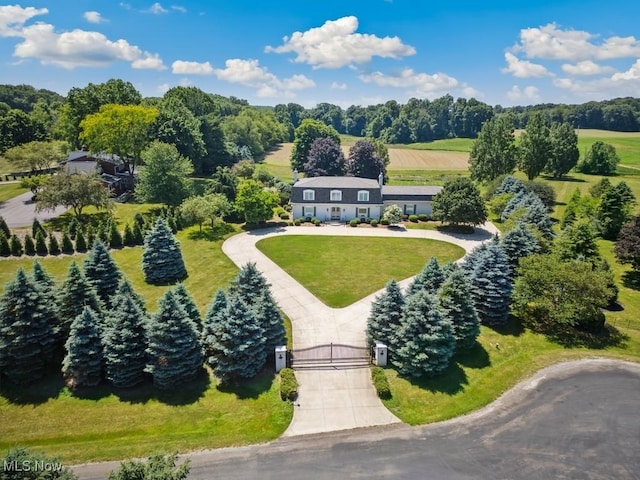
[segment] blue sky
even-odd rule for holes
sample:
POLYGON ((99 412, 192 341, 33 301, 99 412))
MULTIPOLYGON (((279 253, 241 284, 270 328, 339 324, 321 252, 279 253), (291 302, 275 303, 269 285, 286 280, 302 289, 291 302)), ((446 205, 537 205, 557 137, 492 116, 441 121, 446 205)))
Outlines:
POLYGON ((456 1, 376 0, 260 1, 256 0, 162 1, 77 0, 33 1, 25 3, 0 5, 0 83, 24 83, 66 94, 70 88, 119 78, 130 81, 146 96, 161 96, 166 89, 179 85, 192 85, 209 92, 242 97, 257 105, 297 102, 309 108, 322 101, 347 107, 352 104, 367 105, 394 99, 404 104, 411 97, 434 99, 448 93, 456 97, 475 97, 494 106, 551 102, 574 103, 626 96, 640 96, 640 2, 615 0, 549 1, 524 2, 495 0, 456 1))

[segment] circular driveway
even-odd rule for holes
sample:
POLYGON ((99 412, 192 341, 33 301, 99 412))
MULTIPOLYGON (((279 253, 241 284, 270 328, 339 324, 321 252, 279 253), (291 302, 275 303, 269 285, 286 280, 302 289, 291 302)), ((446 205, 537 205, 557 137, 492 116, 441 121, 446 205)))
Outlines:
POLYGON ((59 207, 52 211, 46 210, 39 212, 35 212, 36 203, 31 200, 33 196, 32 192, 27 192, 10 199, 4 202, 0 203, 0 214, 5 220, 7 224, 10 228, 28 226, 32 224, 34 217, 43 222, 55 218, 69 210, 65 207, 59 207))

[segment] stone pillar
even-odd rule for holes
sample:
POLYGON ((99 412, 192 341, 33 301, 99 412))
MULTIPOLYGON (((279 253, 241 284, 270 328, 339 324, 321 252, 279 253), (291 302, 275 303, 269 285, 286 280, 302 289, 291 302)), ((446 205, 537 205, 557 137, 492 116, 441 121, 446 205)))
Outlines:
POLYGON ((376 343, 374 347, 374 359, 375 365, 383 367, 387 365, 388 349, 386 345, 380 343, 376 343))
POLYGON ((287 366, 287 346, 276 346, 275 349, 275 366, 276 372, 278 372, 287 366))

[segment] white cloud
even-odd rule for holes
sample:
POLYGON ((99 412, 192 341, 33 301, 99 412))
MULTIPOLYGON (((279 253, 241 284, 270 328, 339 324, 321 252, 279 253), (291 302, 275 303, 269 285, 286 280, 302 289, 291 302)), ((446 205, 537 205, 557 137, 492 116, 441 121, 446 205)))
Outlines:
POLYGON ((513 102, 524 101, 536 101, 540 100, 539 89, 534 86, 528 86, 521 90, 516 84, 507 92, 507 98, 513 102))
POLYGON ((97 24, 103 23, 105 21, 104 19, 99 12, 95 11, 88 11, 83 14, 83 15, 85 19, 86 20, 90 23, 97 24))
POLYGON ((205 75, 210 75, 214 73, 214 69, 209 62, 200 63, 198 62, 178 60, 173 62, 172 67, 172 73, 177 74, 205 75))
POLYGON ((603 74, 615 72, 614 68, 607 66, 603 66, 596 63, 590 60, 579 61, 577 64, 563 64, 561 68, 566 73, 570 75, 577 76, 590 76, 603 74))
POLYGON ((35 16, 44 15, 48 13, 48 9, 46 8, 37 9, 33 7, 22 8, 20 5, 8 5, 4 6, 0 6, 0 36, 4 37, 21 36, 20 33, 25 23, 35 16))
POLYGON ((535 78, 551 76, 553 75, 542 65, 533 63, 525 60, 521 60, 512 53, 506 51, 505 55, 505 59, 507 62, 507 67, 502 69, 502 73, 509 73, 518 78, 535 78))
POLYGON ((522 51, 529 58, 578 62, 591 59, 600 60, 635 57, 640 56, 640 41, 632 36, 626 37, 612 36, 596 43, 599 36, 586 31, 576 30, 561 30, 554 22, 544 26, 524 29, 520 30, 520 43, 514 47, 514 51, 522 51))
POLYGON ((345 83, 334 82, 336 81, 332 82, 331 87, 332 89, 345 90, 347 89, 347 84, 345 83))
POLYGON ((268 71, 266 67, 261 67, 258 60, 252 59, 230 59, 226 60, 224 69, 214 69, 214 74, 220 79, 232 83, 236 83, 255 88, 257 89, 257 95, 261 97, 275 97, 280 96, 291 97, 295 96, 295 91, 311 88, 316 85, 314 81, 303 75, 294 75, 288 78, 280 79, 268 71))
POLYGON ((150 8, 149 6, 148 12, 154 14, 164 14, 168 13, 168 10, 163 7, 160 3, 156 2, 150 8))
POLYGON ((126 10, 131 10, 132 8, 130 4, 124 2, 120 2, 119 5, 122 8, 126 10))
POLYGON ((186 13, 187 11, 187 9, 185 7, 176 5, 172 5, 171 8, 172 9, 176 11, 178 11, 182 13, 186 13))
POLYGON ((587 80, 582 80, 570 78, 563 78, 555 79, 553 83, 557 88, 561 88, 587 100, 596 100, 616 97, 637 96, 637 92, 640 91, 640 60, 637 60, 627 71, 615 73, 611 76, 603 77, 587 80))
POLYGON ((44 64, 49 64, 71 69, 82 66, 88 67, 105 66, 117 61, 131 62, 133 68, 155 69, 160 70, 165 68, 159 56, 142 50, 138 47, 130 44, 125 40, 111 41, 101 33, 76 29, 69 32, 56 33, 52 24, 38 23, 31 26, 23 28, 20 35, 23 39, 22 43, 17 44, 14 51, 14 56, 22 59, 29 58, 36 58, 44 64))
POLYGON ((398 36, 381 38, 370 34, 355 33, 358 27, 358 19, 354 16, 349 16, 327 21, 320 27, 312 28, 304 32, 295 31, 290 37, 283 37, 283 44, 277 47, 267 46, 264 51, 276 53, 287 53, 292 52, 296 54, 295 62, 311 64, 316 68, 339 68, 352 64, 360 64, 369 62, 374 56, 386 58, 396 58, 416 54, 415 48, 409 45, 405 45, 398 36))
POLYGON ((638 59, 627 71, 615 74, 611 77, 613 81, 636 81, 640 80, 640 59, 638 59))

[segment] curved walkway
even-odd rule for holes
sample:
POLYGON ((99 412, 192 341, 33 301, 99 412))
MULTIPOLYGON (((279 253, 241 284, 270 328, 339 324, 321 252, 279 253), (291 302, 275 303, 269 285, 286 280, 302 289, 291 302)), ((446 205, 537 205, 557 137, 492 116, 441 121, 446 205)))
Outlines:
POLYGON ((55 218, 66 212, 69 209, 65 207, 59 207, 52 211, 47 210, 39 212, 35 212, 36 203, 31 200, 33 194, 29 191, 0 203, 0 214, 5 220, 7 224, 10 228, 28 226, 32 224, 34 217, 43 222, 55 218))
MULTIPOLYGON (((270 284, 274 298, 292 322, 295 348, 303 348, 332 342, 364 347, 366 323, 372 301, 379 292, 370 295, 347 307, 338 309, 328 307, 276 264, 256 248, 256 243, 262 239, 280 235, 362 236, 436 239, 459 245, 468 252, 481 243, 491 238, 498 230, 488 222, 471 235, 446 234, 438 231, 395 228, 353 228, 341 226, 273 228, 253 231, 231 237, 223 243, 222 250, 238 267, 253 261, 270 284)), ((400 422, 380 402, 372 385, 368 368, 296 370, 296 375, 300 384, 299 395, 292 422, 283 436, 293 436, 388 424, 400 422)), ((405 279, 400 285, 406 286, 411 279, 405 279)))

